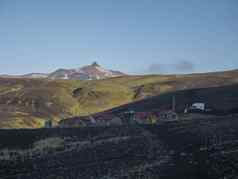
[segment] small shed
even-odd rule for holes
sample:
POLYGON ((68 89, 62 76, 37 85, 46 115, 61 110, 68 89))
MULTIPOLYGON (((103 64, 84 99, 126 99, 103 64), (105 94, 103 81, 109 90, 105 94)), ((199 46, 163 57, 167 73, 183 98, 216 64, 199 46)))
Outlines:
POLYGON ((177 113, 171 110, 167 111, 163 111, 158 114, 158 121, 156 122, 165 121, 174 121, 178 120, 178 116, 177 113))
POLYGON ((120 117, 115 116, 109 121, 109 125, 114 125, 112 126, 118 125, 122 125, 123 123, 120 117))
POLYGON ((97 116, 93 116, 95 117, 95 125, 99 126, 103 126, 118 125, 122 125, 123 123, 120 117, 117 116, 111 113, 103 113, 105 114, 101 114, 97 116))
POLYGON ((156 123, 157 119, 156 114, 155 116, 153 112, 136 112, 135 117, 135 121, 140 124, 152 124, 156 123))
POLYGON ((52 120, 46 120, 44 124, 44 128, 52 128, 53 124, 52 126, 52 120))
POLYGON ((122 113, 121 112, 120 116, 122 120, 122 122, 124 125, 128 125, 135 124, 136 123, 135 118, 135 114, 137 114, 133 111, 127 111, 122 113))
POLYGON ((76 127, 86 127, 87 125, 85 121, 85 118, 83 117, 72 117, 74 118, 65 119, 60 121, 59 123, 59 127, 61 128, 76 127))

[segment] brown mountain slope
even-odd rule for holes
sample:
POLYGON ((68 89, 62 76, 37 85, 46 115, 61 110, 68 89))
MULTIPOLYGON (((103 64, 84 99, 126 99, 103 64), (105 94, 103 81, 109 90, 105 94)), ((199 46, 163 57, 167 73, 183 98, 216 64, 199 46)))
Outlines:
POLYGON ((181 90, 199 88, 217 87, 227 85, 238 84, 238 71, 229 71, 227 72, 222 72, 202 74, 178 75, 157 75, 135 76, 127 76, 112 78, 101 80, 82 81, 70 80, 57 80, 55 81, 43 79, 28 79, 0 78, 0 128, 6 128, 33 127, 41 127, 46 119, 52 118, 55 122, 65 118, 81 115, 85 115, 103 111, 142 99, 174 91, 181 90))

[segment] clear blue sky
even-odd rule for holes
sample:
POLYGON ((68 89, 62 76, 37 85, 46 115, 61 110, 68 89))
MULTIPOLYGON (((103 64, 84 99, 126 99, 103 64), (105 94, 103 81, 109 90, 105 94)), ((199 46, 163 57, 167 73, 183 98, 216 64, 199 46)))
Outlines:
POLYGON ((99 63, 107 68, 121 70, 125 72, 135 73, 136 72, 140 73, 147 72, 151 65, 160 68, 160 66, 178 65, 183 61, 192 65, 195 71, 208 71, 238 68, 238 0, 0 0, 0 73, 17 74, 32 72, 47 72, 52 71, 58 68, 72 68, 88 64, 95 60, 99 63))

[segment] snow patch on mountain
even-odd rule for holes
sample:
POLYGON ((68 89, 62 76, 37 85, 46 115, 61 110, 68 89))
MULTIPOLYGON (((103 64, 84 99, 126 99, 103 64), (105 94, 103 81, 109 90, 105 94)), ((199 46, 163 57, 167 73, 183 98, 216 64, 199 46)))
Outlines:
POLYGON ((121 76, 125 75, 124 73, 116 71, 109 70, 102 67, 103 66, 97 65, 99 64, 95 62, 90 65, 79 68, 73 69, 63 69, 57 70, 49 75, 48 78, 51 79, 70 79, 89 80, 96 80, 108 78, 121 76))
POLYGON ((53 72, 48 74, 42 73, 33 73, 22 75, 14 75, 16 76, 8 75, 0 75, 0 77, 17 78, 44 78, 52 80, 62 79, 66 80, 70 79, 77 80, 96 80, 114 77, 122 76, 126 75, 124 73, 117 71, 110 70, 106 69, 101 66, 96 62, 95 62, 90 65, 84 66, 80 68, 70 69, 59 69, 53 72))

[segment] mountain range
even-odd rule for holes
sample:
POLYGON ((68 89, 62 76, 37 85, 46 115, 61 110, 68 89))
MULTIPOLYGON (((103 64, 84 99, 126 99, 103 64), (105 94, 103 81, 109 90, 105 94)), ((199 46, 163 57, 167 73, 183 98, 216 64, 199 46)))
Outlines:
POLYGON ((46 73, 31 73, 23 75, 0 75, 0 77, 11 78, 43 78, 53 80, 63 79, 66 80, 93 80, 104 79, 114 77, 122 76, 127 75, 119 71, 110 70, 106 69, 101 66, 96 62, 94 62, 90 65, 84 66, 79 68, 71 69, 59 69, 53 72, 48 74, 46 73))

